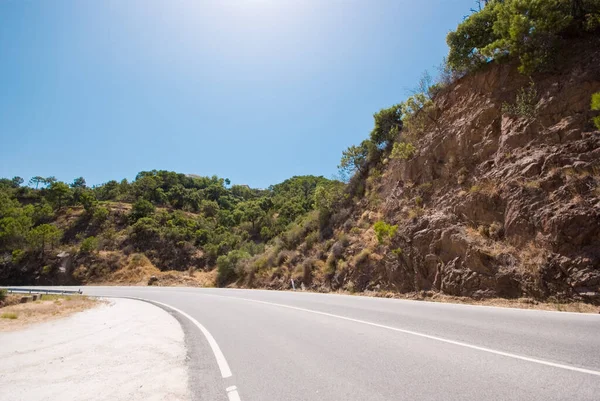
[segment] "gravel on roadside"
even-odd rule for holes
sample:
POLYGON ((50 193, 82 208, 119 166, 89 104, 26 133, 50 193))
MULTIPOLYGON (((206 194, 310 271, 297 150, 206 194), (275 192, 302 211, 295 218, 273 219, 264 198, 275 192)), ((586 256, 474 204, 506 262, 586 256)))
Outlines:
POLYGON ((0 333, 0 400, 54 400, 189 400, 186 363, 186 351, 183 331, 178 321, 164 310, 144 302, 127 299, 114 299, 104 305, 57 320, 34 325, 19 331, 0 333))

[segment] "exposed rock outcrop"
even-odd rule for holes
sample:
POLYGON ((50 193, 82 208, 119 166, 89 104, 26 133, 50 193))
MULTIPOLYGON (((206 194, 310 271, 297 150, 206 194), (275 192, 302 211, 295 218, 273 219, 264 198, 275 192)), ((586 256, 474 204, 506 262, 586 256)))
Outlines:
MULTIPOLYGON (((577 43, 554 73, 539 74, 530 78, 518 73, 514 64, 490 65, 478 73, 465 77, 436 96, 437 118, 415 141, 417 152, 410 160, 386 160, 380 177, 367 182, 367 194, 346 213, 351 216, 335 228, 337 235, 346 235, 349 244, 340 258, 346 262, 332 274, 312 281, 312 288, 344 288, 354 290, 383 289, 403 292, 433 290, 453 295, 480 297, 582 298, 592 302, 600 302, 600 135, 591 122, 590 97, 600 90, 600 42, 595 38, 591 43, 577 43), (518 92, 532 83, 537 93, 533 118, 503 113, 503 105, 513 103, 518 92), (379 218, 400 228, 390 244, 379 245, 373 239, 372 223, 379 218), (373 251, 368 261, 358 265, 352 260, 365 247, 373 251)), ((305 252, 309 256, 328 257, 325 249, 305 252)))

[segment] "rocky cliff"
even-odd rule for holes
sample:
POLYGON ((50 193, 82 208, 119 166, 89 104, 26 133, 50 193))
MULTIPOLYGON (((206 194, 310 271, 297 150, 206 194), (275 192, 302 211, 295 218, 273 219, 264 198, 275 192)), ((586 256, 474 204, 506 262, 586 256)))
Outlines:
MULTIPOLYGON (((382 161, 379 173, 373 173, 365 180, 366 194, 349 208, 334 216, 334 239, 315 247, 304 245, 280 260, 284 264, 297 264, 297 281, 315 289, 386 290, 405 292, 431 290, 453 295, 480 297, 500 296, 569 299, 577 298, 600 303, 600 134, 591 123, 590 97, 600 90, 600 41, 594 39, 573 44, 552 72, 528 77, 518 73, 515 64, 493 64, 450 85, 435 96, 435 115, 415 141, 416 153, 406 160, 389 158, 382 161), (378 243, 372 226, 378 219, 399 227, 388 243, 378 243)), ((279 268, 275 273, 252 278, 254 284, 284 289, 290 284, 279 268)))

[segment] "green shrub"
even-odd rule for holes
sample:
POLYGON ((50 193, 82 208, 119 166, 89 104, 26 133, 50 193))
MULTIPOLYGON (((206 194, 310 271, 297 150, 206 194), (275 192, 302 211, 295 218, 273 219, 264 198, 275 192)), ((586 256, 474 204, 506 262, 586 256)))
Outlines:
POLYGON ((92 223, 99 226, 103 224, 108 218, 110 213, 108 209, 105 207, 100 206, 102 207, 97 207, 93 209, 92 218, 92 223))
POLYGON ((403 249, 399 247, 399 248, 394 249, 393 248, 392 253, 395 255, 399 257, 401 257, 403 254, 403 249))
POLYGON ((353 227, 350 229, 350 233, 356 235, 360 234, 361 233, 361 229, 358 227, 353 227))
POLYGON ((413 219, 415 219, 423 215, 424 213, 424 209, 420 207, 416 207, 411 209, 408 211, 408 218, 412 220, 413 219))
MULTIPOLYGON (((413 138, 416 138, 419 134, 423 133, 429 123, 435 124, 439 129, 437 117, 438 112, 435 104, 431 98, 425 93, 421 92, 411 96, 403 103, 404 117, 404 127, 413 138)), ((413 148, 413 150, 407 158, 411 157, 414 152, 414 148, 411 143, 407 148, 413 148)))
POLYGON ((291 259, 296 256, 296 253, 288 251, 281 251, 283 252, 287 252, 286 256, 282 257, 280 252, 275 258, 273 251, 270 251, 262 255, 256 257, 252 262, 252 266, 255 271, 260 271, 268 269, 275 266, 280 266, 275 262, 281 262, 282 265, 285 262, 290 262, 291 259))
POLYGON ((332 253, 330 253, 327 258, 326 263, 326 267, 324 273, 331 276, 335 273, 337 264, 337 257, 332 253))
POLYGON ((7 296, 8 292, 6 289, 0 289, 0 302, 5 300, 7 296))
POLYGON ((306 236, 306 240, 307 249, 310 249, 318 242, 319 238, 319 232, 317 231, 312 231, 306 236))
POLYGON ((304 228, 299 225, 300 224, 293 223, 288 229, 287 231, 283 233, 281 237, 287 249, 292 249, 299 245, 305 237, 305 233, 304 228))
POLYGON ((18 316, 16 313, 10 312, 5 312, 0 315, 0 318, 6 319, 10 319, 13 320, 18 318, 18 316))
POLYGON ((94 194, 91 190, 76 188, 75 191, 75 200, 82 204, 85 210, 89 213, 93 213, 93 212, 97 205, 97 200, 94 194))
POLYGON ((129 229, 130 233, 130 238, 134 244, 135 244, 139 247, 145 247, 150 245, 154 242, 160 240, 160 229, 157 222, 153 218, 147 217, 143 217, 136 221, 129 229))
POLYGON ((502 111, 510 115, 531 119, 535 119, 537 115, 537 91, 533 82, 532 82, 528 88, 522 88, 517 95, 515 103, 511 104, 504 103, 502 107, 502 111))
POLYGON ((391 155, 392 159, 399 159, 406 160, 412 158, 416 150, 416 148, 411 143, 407 142, 394 143, 391 155))
POLYGON ((309 284, 312 278, 312 273, 313 269, 316 265, 316 260, 313 258, 308 258, 303 261, 302 266, 302 275, 303 283, 309 284))
POLYGON ((91 236, 89 237, 84 239, 81 244, 80 247, 80 251, 81 253, 88 254, 94 252, 98 247, 98 240, 95 236, 91 236))
POLYGON ((380 245, 391 239, 395 236, 397 231, 398 227, 397 225, 391 225, 384 222, 380 220, 375 223, 373 228, 374 228, 377 239, 380 245))
POLYGON ((25 255, 25 252, 21 249, 16 249, 12 251, 12 262, 16 264, 17 263, 18 263, 22 260, 25 255))
POLYGON ((333 181, 325 184, 319 184, 316 188, 314 194, 314 206, 317 212, 314 216, 309 215, 310 219, 315 219, 315 217, 320 229, 321 228, 327 225, 332 214, 339 209, 348 197, 346 190, 345 183, 333 181))
POLYGON ((33 218, 35 222, 39 224, 46 223, 50 222, 54 217, 54 212, 50 204, 43 198, 38 204, 34 206, 33 218))
POLYGON ((131 222, 136 222, 142 218, 146 218, 152 215, 155 211, 155 207, 152 203, 147 200, 143 199, 139 199, 139 200, 135 202, 133 206, 129 215, 131 222))
MULTIPOLYGON (((595 111, 600 111, 600 91, 599 93, 595 93, 592 97, 591 105, 591 109, 595 111)), ((600 130, 600 116, 596 116, 593 120, 596 127, 600 130)))
POLYGON ((235 271, 238 264, 245 259, 251 258, 247 252, 237 250, 233 250, 226 255, 222 255, 218 257, 217 262, 217 286, 223 286, 235 279, 235 271))

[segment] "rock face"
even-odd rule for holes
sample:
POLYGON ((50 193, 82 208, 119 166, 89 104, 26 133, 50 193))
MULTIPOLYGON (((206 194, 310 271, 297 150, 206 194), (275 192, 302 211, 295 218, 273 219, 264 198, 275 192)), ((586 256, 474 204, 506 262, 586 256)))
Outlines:
POLYGON ((554 73, 539 74, 530 78, 519 74, 512 64, 494 65, 460 80, 435 97, 437 121, 413 139, 418 151, 410 160, 385 160, 379 177, 366 182, 367 194, 345 214, 350 216, 337 226, 336 234, 347 236, 349 243, 342 256, 348 266, 320 279, 312 279, 312 287, 343 288, 354 290, 382 289, 402 292, 432 290, 460 296, 491 297, 577 298, 600 303, 600 135, 591 122, 590 100, 593 93, 600 91, 600 40, 575 44, 554 73), (503 104, 514 104, 518 92, 531 87, 531 81, 536 93, 531 118, 503 112, 503 104), (373 241, 372 223, 380 219, 399 227, 391 243, 380 245, 373 241), (355 264, 352 257, 368 246, 373 251, 367 263, 355 264))
POLYGON ((412 160, 390 162, 377 191, 385 203, 381 210, 384 220, 398 224, 400 234, 394 245, 405 249, 401 263, 415 274, 413 290, 436 289, 452 295, 487 296, 585 297, 592 300, 600 297, 600 133, 591 125, 590 97, 600 89, 600 48, 597 44, 592 52, 583 52, 561 68, 561 74, 547 74, 533 77, 536 99, 532 106, 534 117, 503 114, 503 104, 514 102, 518 91, 531 85, 526 77, 518 74, 512 65, 497 65, 460 81, 434 100, 439 110, 438 128, 431 127, 419 140, 418 153, 412 160), (407 222, 404 210, 417 196, 424 200, 422 215, 407 222))

